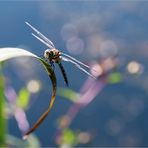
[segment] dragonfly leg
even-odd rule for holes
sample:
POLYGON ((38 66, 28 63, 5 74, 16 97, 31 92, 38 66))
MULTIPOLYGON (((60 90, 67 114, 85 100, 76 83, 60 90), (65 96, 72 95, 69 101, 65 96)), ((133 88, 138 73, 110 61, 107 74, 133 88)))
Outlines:
POLYGON ((53 61, 52 61, 50 61, 50 64, 54 71, 55 68, 54 63, 53 61))

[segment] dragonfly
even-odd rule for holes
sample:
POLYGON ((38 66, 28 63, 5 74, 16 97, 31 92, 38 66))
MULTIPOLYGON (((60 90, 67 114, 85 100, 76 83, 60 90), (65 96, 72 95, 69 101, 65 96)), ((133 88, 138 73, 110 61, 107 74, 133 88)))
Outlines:
POLYGON ((79 69, 88 75, 95 79, 97 78, 85 69, 83 68, 88 68, 86 69, 90 70, 90 67, 82 62, 67 54, 62 52, 57 49, 56 48, 52 41, 49 39, 38 30, 29 23, 28 22, 24 22, 36 33, 32 33, 33 36, 48 47, 49 48, 44 51, 44 58, 49 62, 52 67, 54 67, 54 63, 58 64, 59 67, 63 76, 64 80, 66 85, 69 86, 67 75, 63 66, 61 62, 62 61, 64 61, 69 62, 73 64, 79 69))
MULTIPOLYGON (((49 48, 44 51, 44 56, 45 60, 51 65, 52 68, 54 65, 54 63, 58 64, 62 73, 64 80, 67 86, 69 85, 68 83, 68 79, 64 68, 61 62, 62 61, 64 61, 69 62, 73 64, 78 68, 84 72, 88 75, 96 79, 93 75, 83 68, 84 67, 88 69, 90 69, 90 67, 82 62, 67 54, 62 52, 57 49, 56 48, 51 40, 50 40, 34 27, 29 23, 28 22, 24 22, 36 33, 32 33, 33 36, 44 44, 49 48)), ((26 132, 23 138, 24 139, 26 139, 30 133, 32 133, 41 123, 46 117, 50 111, 52 107, 54 100, 54 98, 52 98, 52 99, 49 106, 48 110, 42 114, 42 115, 39 119, 34 125, 32 128, 30 128, 28 132, 26 132)))

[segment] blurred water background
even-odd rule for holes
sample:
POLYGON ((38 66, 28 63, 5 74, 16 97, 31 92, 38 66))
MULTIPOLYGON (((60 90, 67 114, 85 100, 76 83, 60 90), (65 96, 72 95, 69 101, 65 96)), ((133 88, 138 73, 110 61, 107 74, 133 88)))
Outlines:
MULTIPOLYGON (((9 1, 5 1, 0 1, 0 47, 19 47, 24 48, 42 57, 44 51, 47 47, 34 38, 31 34, 32 30, 24 23, 27 21, 37 28, 45 35, 50 38, 58 49, 90 65, 108 58, 116 57, 118 60, 117 68, 115 70, 117 75, 113 78, 112 83, 102 81, 103 87, 97 95, 94 100, 85 107, 81 109, 70 125, 70 129, 81 133, 80 138, 82 142, 76 146, 148 146, 147 136, 148 138, 148 121, 147 117, 148 109, 148 60, 148 17, 148 1, 90 1, 69 1, 65 0, 61 1, 9 1), (118 83, 113 83, 117 80, 118 83)), ((29 58, 20 58, 6 62, 3 71, 6 78, 7 85, 12 87, 17 93, 24 85, 30 88, 33 93, 29 109, 25 112, 30 125, 32 125, 46 109, 51 95, 51 83, 47 75, 39 62, 29 58)), ((66 114, 73 102, 69 101, 58 94, 53 108, 50 114, 42 124, 35 132, 42 146, 57 146, 61 144, 56 138, 58 122, 59 118, 66 114)), ((64 62, 63 63, 68 76, 71 89, 78 93, 85 82, 88 76, 68 63, 64 62)), ((21 138, 22 134, 19 129, 13 115, 8 121, 8 132, 16 137, 21 138)), ((60 72, 57 66, 55 66, 55 72, 57 77, 58 91, 62 87, 66 87, 60 72)))

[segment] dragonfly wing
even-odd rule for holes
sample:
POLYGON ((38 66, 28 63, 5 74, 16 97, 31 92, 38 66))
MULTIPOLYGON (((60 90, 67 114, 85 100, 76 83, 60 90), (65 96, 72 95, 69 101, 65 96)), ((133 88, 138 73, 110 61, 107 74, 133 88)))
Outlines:
POLYGON ((64 79, 66 85, 69 86, 68 79, 64 68, 62 64, 60 63, 58 63, 60 69, 64 79))
MULTIPOLYGON (((48 43, 52 48, 56 48, 55 47, 52 41, 50 40, 39 31, 29 23, 28 22, 24 22, 35 32, 36 32, 36 33, 39 37, 37 39, 39 38, 43 40, 44 40, 44 42, 48 43)), ((40 41, 41 41, 41 40, 40 39, 40 41)))
POLYGON ((69 62, 73 64, 79 69, 81 70, 88 75, 95 79, 97 78, 83 68, 77 63, 74 61, 66 57, 63 57, 62 55, 62 60, 68 62, 69 62))
POLYGON ((89 66, 85 64, 71 56, 62 52, 61 54, 70 59, 76 62, 77 63, 81 64, 82 65, 87 68, 91 68, 89 66))
MULTIPOLYGON (((91 68, 89 66, 80 61, 69 55, 62 52, 61 53, 62 55, 71 60, 79 65, 84 66, 84 67, 89 69, 91 68)), ((94 71, 96 74, 97 71, 93 69, 90 70, 94 71)))
POLYGON ((46 42, 42 39, 33 33, 31 34, 37 39, 48 47, 52 49, 53 47, 46 42))

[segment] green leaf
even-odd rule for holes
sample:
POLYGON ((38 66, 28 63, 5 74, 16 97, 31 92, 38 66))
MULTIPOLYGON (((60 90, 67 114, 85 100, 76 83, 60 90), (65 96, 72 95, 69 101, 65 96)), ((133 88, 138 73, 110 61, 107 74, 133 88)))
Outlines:
POLYGON ((47 109, 39 119, 34 125, 32 128, 30 128, 28 132, 24 135, 24 139, 28 137, 28 135, 34 131, 41 123, 46 117, 50 111, 52 107, 55 100, 56 92, 56 77, 54 72, 51 66, 41 58, 34 54, 26 50, 19 48, 0 48, 0 62, 10 59, 17 57, 27 56, 36 58, 38 60, 42 63, 47 73, 51 80, 52 84, 52 94, 51 101, 50 101, 48 109, 47 109))
POLYGON ((26 109, 29 103, 30 93, 28 90, 29 89, 23 88, 19 91, 18 97, 16 103, 17 106, 22 108, 25 109, 26 109))

